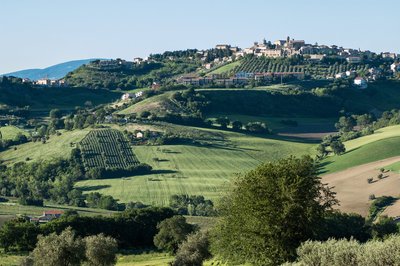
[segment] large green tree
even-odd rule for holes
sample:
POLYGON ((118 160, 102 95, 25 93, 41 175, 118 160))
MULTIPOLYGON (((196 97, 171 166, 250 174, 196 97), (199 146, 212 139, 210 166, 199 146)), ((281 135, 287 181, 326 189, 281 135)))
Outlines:
POLYGON ((248 262, 254 265, 278 265, 295 257, 295 252, 300 243, 313 237, 322 221, 326 210, 331 208, 336 202, 332 192, 322 184, 316 173, 314 161, 309 156, 300 158, 291 157, 272 163, 266 163, 235 180, 231 189, 221 202, 220 210, 222 215, 212 234, 212 250, 214 254, 232 263, 241 263, 248 262))
POLYGON ((165 220, 158 224, 157 228, 159 231, 154 238, 154 243, 157 248, 163 249, 171 253, 176 253, 180 244, 186 239, 186 237, 196 229, 193 225, 187 223, 185 217, 181 216, 175 216, 165 220))

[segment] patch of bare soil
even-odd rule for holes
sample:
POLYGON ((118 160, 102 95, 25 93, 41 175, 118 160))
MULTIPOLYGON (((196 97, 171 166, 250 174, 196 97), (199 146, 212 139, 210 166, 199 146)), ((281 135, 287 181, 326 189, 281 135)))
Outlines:
MULTIPOLYGON (((332 187, 340 203, 339 209, 344 212, 353 213, 357 213, 366 216, 371 202, 368 197, 373 194, 377 197, 382 196, 389 196, 398 197, 400 194, 400 174, 389 172, 384 173, 384 178, 379 180, 377 177, 380 172, 379 169, 394 163, 400 161, 400 156, 390 158, 350 168, 342 171, 322 176, 322 182, 327 184, 332 187), (373 182, 368 184, 367 180, 369 178, 373 178, 373 182)), ((391 215, 398 216, 400 215, 400 203, 396 203, 391 207, 387 208, 391 215)))

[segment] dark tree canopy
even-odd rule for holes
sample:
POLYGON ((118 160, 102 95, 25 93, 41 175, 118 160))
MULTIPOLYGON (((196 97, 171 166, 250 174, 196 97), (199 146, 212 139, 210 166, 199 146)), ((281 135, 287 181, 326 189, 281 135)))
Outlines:
POLYGON ((222 216, 213 233, 212 249, 215 254, 232 263, 241 263, 248 262, 254 265, 277 265, 295 257, 295 252, 300 243, 314 236, 319 225, 322 221, 326 210, 336 203, 332 192, 320 182, 320 178, 316 175, 314 161, 309 157, 296 158, 291 157, 272 163, 266 163, 240 177, 235 181, 231 190, 223 200, 220 207, 222 216))

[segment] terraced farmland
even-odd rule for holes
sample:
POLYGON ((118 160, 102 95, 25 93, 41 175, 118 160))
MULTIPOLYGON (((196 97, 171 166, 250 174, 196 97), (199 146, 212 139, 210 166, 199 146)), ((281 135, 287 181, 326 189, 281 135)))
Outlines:
POLYGON ((139 163, 128 142, 125 137, 120 131, 112 129, 103 129, 99 130, 93 130, 78 144, 81 151, 83 162, 86 169, 95 168, 113 168, 126 169, 130 167, 138 165, 139 163))

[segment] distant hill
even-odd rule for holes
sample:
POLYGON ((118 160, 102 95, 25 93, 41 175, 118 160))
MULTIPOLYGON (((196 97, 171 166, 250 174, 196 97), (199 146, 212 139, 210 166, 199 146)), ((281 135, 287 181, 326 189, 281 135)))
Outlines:
POLYGON ((13 76, 21 78, 28 78, 32 80, 37 80, 46 77, 50 79, 59 79, 64 77, 69 72, 73 71, 81 66, 90 62, 97 59, 85 59, 81 60, 76 60, 62 63, 55 65, 42 69, 31 69, 23 70, 5 74, 1 75, 8 76, 13 76))

